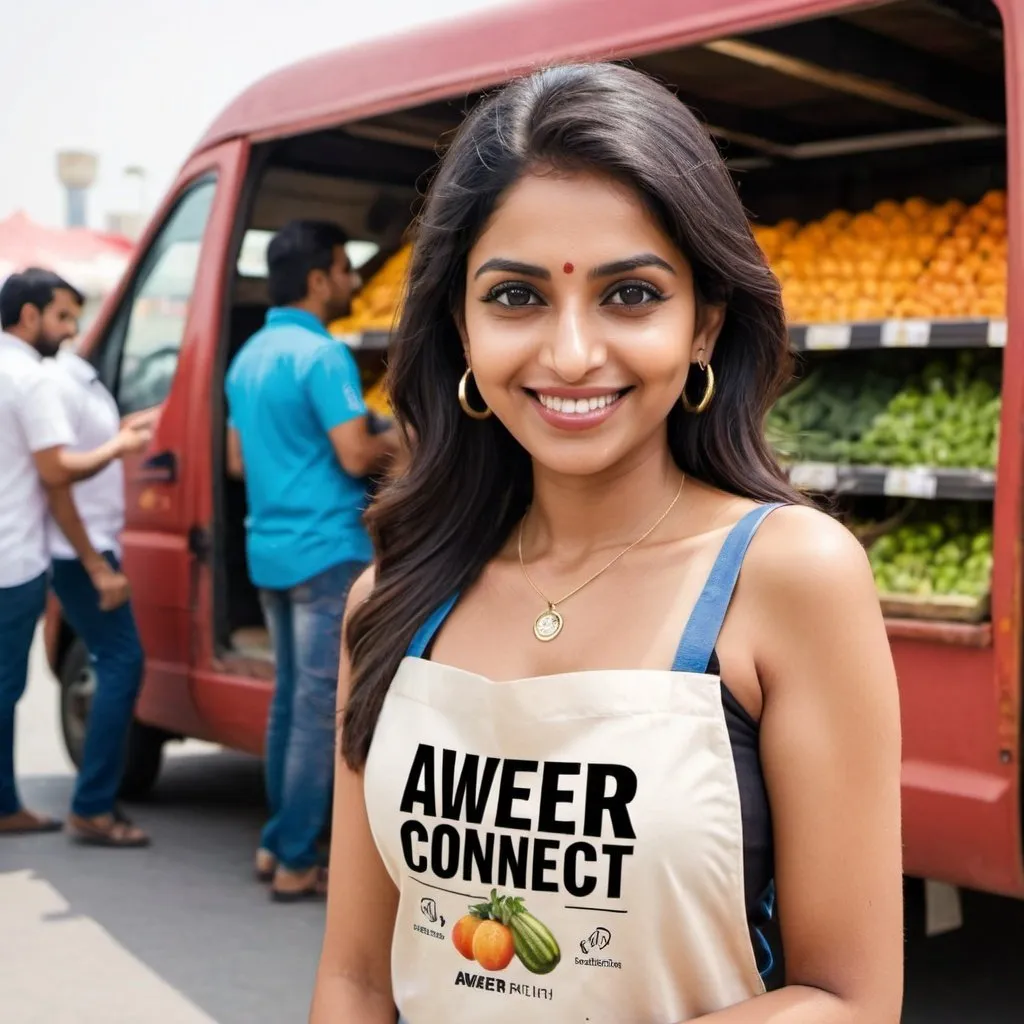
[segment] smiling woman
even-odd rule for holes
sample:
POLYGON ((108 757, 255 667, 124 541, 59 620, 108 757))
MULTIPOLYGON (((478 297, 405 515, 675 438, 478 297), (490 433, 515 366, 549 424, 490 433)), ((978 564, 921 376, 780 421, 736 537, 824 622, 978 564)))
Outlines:
POLYGON ((682 392, 691 361, 711 355, 724 318, 725 306, 698 303, 689 260, 667 235, 634 189, 599 174, 581 170, 528 174, 508 190, 501 204, 501 216, 493 217, 467 256, 472 281, 465 308, 466 358, 483 399, 526 451, 545 449, 544 466, 559 473, 591 475, 627 458, 641 458, 636 443, 641 435, 663 449, 666 418, 682 392), (567 250, 583 274, 553 275, 567 250), (577 433, 604 425, 601 444, 595 447, 577 433), (521 226, 546 222, 547 232, 524 240, 521 226), (496 255, 515 251, 530 253, 528 261, 496 255), (596 211, 600 211, 601 232, 592 231, 596 211))
POLYGON ((536 1021, 605 1020, 666 1024, 702 1018, 724 1024, 895 1024, 900 1010, 902 938, 898 711, 892 666, 870 570, 858 542, 790 490, 763 437, 763 417, 791 368, 778 286, 752 236, 734 186, 705 128, 659 84, 626 67, 601 64, 554 68, 513 83, 471 113, 446 154, 422 211, 390 373, 395 414, 417 439, 409 472, 386 489, 368 516, 376 545, 375 569, 352 590, 339 695, 343 716, 327 929, 311 1021, 393 1022, 473 1021, 483 1006, 493 1024, 521 1020, 525 997, 536 1021), (765 994, 771 952, 760 933, 779 893, 786 984, 765 994), (427 898, 440 915, 428 930, 419 921, 427 898), (608 958, 591 956, 597 934, 608 958))

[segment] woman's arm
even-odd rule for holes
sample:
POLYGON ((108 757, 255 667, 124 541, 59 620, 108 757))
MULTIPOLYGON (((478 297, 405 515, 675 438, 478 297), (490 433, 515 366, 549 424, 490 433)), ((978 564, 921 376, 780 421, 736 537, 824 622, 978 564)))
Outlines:
POLYGON ((772 809, 779 908, 787 987, 701 1019, 719 1024, 898 1024, 902 998, 903 968, 902 865, 900 805, 900 727, 896 678, 872 576, 862 547, 840 524, 813 510, 786 507, 769 517, 751 548, 737 596, 755 613, 752 638, 764 696, 761 730, 761 756, 772 809))
MULTIPOLYGON (((326 928, 309 1021, 313 1024, 395 1024, 397 1016, 392 993, 390 963, 393 932, 399 895, 380 858, 370 831, 365 807, 362 774, 351 771, 339 754, 337 758, 326 928)), ((367 596, 372 586, 372 569, 359 578, 350 591, 347 614, 367 596)), ((349 669, 347 652, 343 651, 339 676, 338 709, 344 708, 349 693, 349 669)))

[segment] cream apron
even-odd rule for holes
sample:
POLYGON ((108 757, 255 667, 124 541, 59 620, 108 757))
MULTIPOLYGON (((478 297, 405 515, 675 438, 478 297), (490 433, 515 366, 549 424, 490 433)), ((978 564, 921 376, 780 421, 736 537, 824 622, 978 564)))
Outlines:
POLYGON ((750 538, 773 506, 762 506, 741 520, 729 534, 691 617, 671 671, 590 671, 498 683, 421 657, 455 600, 447 601, 418 634, 390 685, 364 773, 369 820, 380 854, 400 894, 392 954, 393 995, 404 1024, 521 1024, 525 1020, 563 1024, 676 1024, 763 994, 745 907, 740 796, 718 677, 706 673, 750 538), (488 901, 516 896, 530 917, 494 925, 477 937, 470 908, 488 901))

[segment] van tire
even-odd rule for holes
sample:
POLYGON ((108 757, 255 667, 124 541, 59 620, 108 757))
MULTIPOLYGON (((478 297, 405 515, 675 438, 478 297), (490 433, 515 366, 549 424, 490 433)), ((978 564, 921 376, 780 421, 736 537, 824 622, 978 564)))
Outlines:
MULTIPOLYGON (((60 686, 60 722, 65 748, 70 759, 76 768, 80 768, 84 748, 85 728, 95 684, 95 676, 84 644, 77 636, 67 647, 60 661, 58 675, 60 686)), ((163 748, 168 736, 163 730, 133 721, 128 738, 125 765, 119 795, 126 800, 141 800, 149 794, 156 782, 161 769, 163 748)))

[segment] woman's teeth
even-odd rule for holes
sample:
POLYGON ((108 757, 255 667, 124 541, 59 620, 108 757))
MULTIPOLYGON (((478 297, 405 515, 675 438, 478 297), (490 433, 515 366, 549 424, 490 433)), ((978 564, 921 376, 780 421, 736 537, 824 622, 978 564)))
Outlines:
POLYGON ((564 414, 584 414, 603 409, 612 404, 620 397, 619 392, 615 392, 594 397, 576 399, 538 394, 537 398, 546 409, 564 414))

